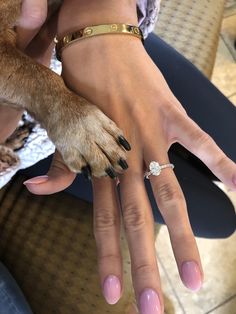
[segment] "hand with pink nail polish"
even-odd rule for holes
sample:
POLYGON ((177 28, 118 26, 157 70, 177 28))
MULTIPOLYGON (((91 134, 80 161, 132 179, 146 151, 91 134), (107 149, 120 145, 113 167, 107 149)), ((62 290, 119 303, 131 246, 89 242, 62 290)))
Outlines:
MULTIPOLYGON (((156 256, 152 210, 144 183, 144 172, 154 158, 161 163, 168 163, 168 151, 171 145, 177 141, 198 157, 226 184, 234 188, 233 175, 236 171, 236 166, 215 143, 187 114, 181 104, 173 94, 160 71, 153 63, 140 41, 136 38, 116 35, 94 37, 69 46, 62 51, 63 76, 68 86, 94 103, 118 124, 127 136, 132 148, 129 157, 129 169, 119 178, 120 198, 118 196, 116 183, 108 178, 93 179, 94 215, 94 234, 98 249, 98 267, 101 288, 105 299, 109 304, 116 304, 122 296, 122 259, 120 247, 120 227, 122 218, 128 243, 131 259, 132 281, 137 302, 141 314, 164 314, 164 305, 156 256)), ((150 176, 150 182, 157 205, 167 226, 174 255, 181 279, 186 287, 193 291, 199 290, 203 283, 203 273, 200 257, 189 219, 184 195, 173 170, 169 168, 163 171, 160 176, 150 176)), ((62 33, 66 33, 70 29, 80 29, 80 20, 87 25, 109 21, 128 21, 132 24, 137 24, 136 1, 94 0, 68 0, 63 2, 67 10, 59 16, 58 24, 62 33), (113 7, 112 14, 106 7, 113 7), (90 9, 87 15, 85 8, 90 9)), ((47 179, 43 183, 40 178, 35 182, 25 182, 29 190, 37 194, 48 194, 66 187, 72 182, 75 176, 66 168, 60 155, 56 155, 47 179)))

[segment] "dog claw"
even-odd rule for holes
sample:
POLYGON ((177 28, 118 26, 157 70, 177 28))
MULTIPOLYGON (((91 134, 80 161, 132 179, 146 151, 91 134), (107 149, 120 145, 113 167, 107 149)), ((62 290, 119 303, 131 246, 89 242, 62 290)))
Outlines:
POLYGON ((91 180, 92 176, 91 169, 89 165, 82 167, 81 171, 86 179, 89 180, 91 180))
POLYGON ((118 176, 117 175, 113 168, 111 167, 107 168, 105 171, 108 175, 110 178, 114 179, 118 176))
MULTIPOLYGON (((61 119, 57 119, 65 123, 59 127, 61 127, 61 131, 66 130, 68 131, 64 132, 65 139, 61 134, 57 128, 50 126, 48 134, 61 154, 66 164, 70 170, 76 173, 81 172, 89 181, 93 177, 102 177, 106 175, 113 179, 120 173, 122 169, 127 169, 128 165, 126 161, 126 151, 131 149, 130 145, 123 135, 121 130, 116 125, 116 124, 107 117, 97 108, 95 106, 88 103, 81 106, 80 112, 75 111, 63 113, 63 110, 60 114, 61 119), (68 125, 67 120, 70 118, 69 113, 73 113, 73 123, 68 125), (66 114, 67 119, 63 119, 66 114), (82 119, 80 116, 82 113, 82 119)), ((76 105, 78 101, 76 96, 76 105)))
POLYGON ((119 159, 118 163, 124 170, 128 169, 128 165, 126 161, 124 159, 120 158, 120 161, 119 159))
POLYGON ((128 151, 132 150, 131 149, 131 147, 127 140, 122 136, 119 136, 118 139, 119 143, 128 151))

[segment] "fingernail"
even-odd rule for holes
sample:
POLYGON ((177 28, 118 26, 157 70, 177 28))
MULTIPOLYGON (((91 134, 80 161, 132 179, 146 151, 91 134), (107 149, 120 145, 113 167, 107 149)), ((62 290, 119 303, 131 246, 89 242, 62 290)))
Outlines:
POLYGON ((42 175, 44 176, 39 176, 28 180, 23 182, 24 186, 26 184, 38 184, 43 183, 47 181, 49 177, 46 175, 42 175))
POLYGON ((140 306, 141 314, 161 314, 161 308, 160 301, 158 295, 154 290, 150 289, 145 289, 142 293, 140 297, 140 306))
POLYGON ((119 136, 118 139, 119 143, 128 151, 132 150, 131 149, 131 147, 127 140, 122 136, 119 136))
POLYGON ((113 179, 117 177, 117 175, 113 168, 109 167, 111 168, 108 168, 104 171, 113 179))
POLYGON ((126 161, 124 159, 120 158, 120 160, 118 162, 120 166, 124 169, 128 169, 128 165, 126 161))
POLYGON ((194 291, 198 291, 201 288, 202 284, 202 278, 201 273, 199 267, 197 263, 193 261, 189 261, 191 262, 185 262, 182 264, 181 271, 181 275, 183 283, 187 286, 186 287, 194 291))
POLYGON ((105 280, 103 286, 103 293, 106 300, 109 304, 113 304, 117 303, 120 298, 121 292, 121 285, 119 280, 118 277, 117 277, 113 275, 109 275, 105 280))

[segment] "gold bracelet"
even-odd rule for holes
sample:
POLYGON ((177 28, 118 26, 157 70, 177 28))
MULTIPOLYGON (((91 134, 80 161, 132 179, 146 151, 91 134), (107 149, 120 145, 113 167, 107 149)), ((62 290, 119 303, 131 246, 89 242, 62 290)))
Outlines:
POLYGON ((126 34, 134 36, 142 40, 143 42, 143 36, 142 32, 139 27, 133 25, 125 24, 120 24, 115 23, 111 24, 106 24, 102 25, 90 26, 84 28, 77 31, 72 32, 59 39, 59 38, 55 37, 54 41, 56 44, 56 55, 58 60, 61 61, 61 53, 64 48, 73 43, 86 38, 95 36, 99 35, 110 34, 126 34))

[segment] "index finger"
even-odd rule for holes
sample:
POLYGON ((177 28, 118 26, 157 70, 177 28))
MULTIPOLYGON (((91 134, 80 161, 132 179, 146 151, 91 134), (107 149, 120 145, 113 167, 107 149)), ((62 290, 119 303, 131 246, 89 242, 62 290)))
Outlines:
POLYGON ((177 141, 196 156, 224 183, 232 189, 236 190, 236 165, 219 147, 215 142, 212 137, 205 132, 190 118, 186 115, 178 115, 177 119, 178 123, 175 127, 177 141))

